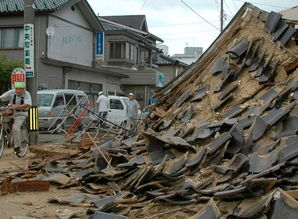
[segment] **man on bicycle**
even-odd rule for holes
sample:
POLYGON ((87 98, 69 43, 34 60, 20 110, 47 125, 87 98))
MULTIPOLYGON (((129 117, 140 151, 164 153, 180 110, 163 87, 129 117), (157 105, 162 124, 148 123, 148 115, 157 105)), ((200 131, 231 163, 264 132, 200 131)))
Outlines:
POLYGON ((0 96, 0 102, 5 102, 9 101, 9 105, 8 109, 12 111, 12 116, 8 118, 8 122, 12 120, 13 120, 12 133, 14 141, 14 148, 17 153, 21 152, 20 148, 21 144, 21 132, 20 134, 22 124, 24 123, 28 116, 28 111, 32 104, 31 96, 29 92, 25 90, 26 86, 26 82, 15 82, 15 89, 10 90, 6 92, 0 96))

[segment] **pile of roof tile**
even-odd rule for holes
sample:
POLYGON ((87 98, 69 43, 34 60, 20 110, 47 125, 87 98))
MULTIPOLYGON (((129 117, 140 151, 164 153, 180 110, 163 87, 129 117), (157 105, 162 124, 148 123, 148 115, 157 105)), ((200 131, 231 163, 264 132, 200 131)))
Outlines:
POLYGON ((114 139, 106 141, 94 149, 91 156, 80 155, 80 159, 55 159, 42 165, 32 163, 29 169, 41 169, 40 173, 51 173, 47 180, 60 184, 62 188, 80 186, 83 193, 56 198, 50 201, 76 206, 81 205, 91 208, 87 211, 94 218, 126 218, 115 214, 141 218, 147 214, 162 218, 180 213, 186 217, 206 219, 217 218, 298 218, 298 108, 297 104, 298 94, 298 49, 293 24, 282 20, 280 14, 261 11, 250 4, 245 4, 223 33, 197 62, 158 93, 158 101, 149 116, 149 128, 143 131, 141 135, 121 142, 114 139), (175 206, 186 206, 175 210, 175 206), (162 211, 172 207, 173 211, 162 211))

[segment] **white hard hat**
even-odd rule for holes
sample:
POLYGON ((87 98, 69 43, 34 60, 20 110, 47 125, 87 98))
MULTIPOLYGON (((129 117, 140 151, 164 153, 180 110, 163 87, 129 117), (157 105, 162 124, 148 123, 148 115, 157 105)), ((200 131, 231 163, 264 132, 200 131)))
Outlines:
POLYGON ((103 91, 101 91, 97 94, 100 95, 104 94, 103 91))
POLYGON ((129 93, 128 97, 129 96, 134 96, 134 94, 133 93, 129 93))

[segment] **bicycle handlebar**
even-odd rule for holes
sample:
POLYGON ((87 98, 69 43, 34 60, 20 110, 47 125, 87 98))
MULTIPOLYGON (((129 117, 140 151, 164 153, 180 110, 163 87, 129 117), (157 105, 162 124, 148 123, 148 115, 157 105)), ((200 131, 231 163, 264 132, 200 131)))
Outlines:
POLYGON ((5 107, 0 107, 0 111, 4 111, 8 109, 10 107, 7 106, 5 107))

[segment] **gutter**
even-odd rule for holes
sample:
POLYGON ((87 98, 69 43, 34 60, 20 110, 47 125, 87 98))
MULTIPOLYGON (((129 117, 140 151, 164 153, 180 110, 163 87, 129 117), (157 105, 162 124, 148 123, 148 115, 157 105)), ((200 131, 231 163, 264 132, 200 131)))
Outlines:
POLYGON ((86 71, 100 73, 104 75, 110 76, 114 76, 122 78, 127 78, 130 76, 127 76, 127 75, 112 71, 110 69, 100 68, 94 68, 86 66, 79 65, 77 64, 73 64, 56 60, 47 58, 41 58, 41 62, 44 64, 55 66, 64 67, 73 68, 86 71))

